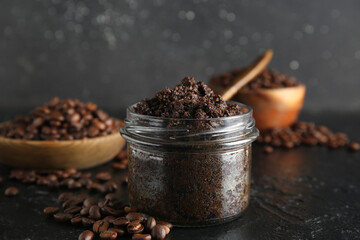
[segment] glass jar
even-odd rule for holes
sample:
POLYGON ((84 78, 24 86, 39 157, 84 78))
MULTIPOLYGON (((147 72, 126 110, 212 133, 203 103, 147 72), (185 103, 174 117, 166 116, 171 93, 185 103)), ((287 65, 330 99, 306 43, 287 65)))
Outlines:
POLYGON ((176 119, 162 118, 138 114, 133 111, 134 104, 127 109, 126 125, 121 129, 121 133, 128 143, 129 174, 128 187, 130 205, 144 213, 172 223, 179 226, 203 226, 221 223, 232 220, 241 215, 249 203, 251 162, 251 143, 258 137, 258 131, 254 126, 255 122, 252 116, 252 110, 246 105, 236 103, 246 108, 248 112, 241 115, 228 117, 202 120, 196 119, 176 119))

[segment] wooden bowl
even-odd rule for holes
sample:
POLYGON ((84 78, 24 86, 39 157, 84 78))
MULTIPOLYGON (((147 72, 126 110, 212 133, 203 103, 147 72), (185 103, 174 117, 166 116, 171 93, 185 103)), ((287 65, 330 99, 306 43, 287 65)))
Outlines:
POLYGON ((241 102, 249 106, 253 109, 253 115, 256 121, 256 127, 261 130, 264 129, 278 127, 287 127, 294 123, 297 119, 304 102, 306 87, 303 85, 299 85, 294 87, 279 88, 273 89, 262 89, 254 91, 241 91, 236 94, 233 99, 234 100, 241 102))
POLYGON ((57 169, 70 168, 82 169, 96 166, 106 162, 114 158, 125 145, 125 141, 121 136, 119 132, 108 135, 92 138, 77 140, 51 141, 39 141, 15 139, 0 137, 0 162, 13 167, 22 168, 51 169, 57 169))

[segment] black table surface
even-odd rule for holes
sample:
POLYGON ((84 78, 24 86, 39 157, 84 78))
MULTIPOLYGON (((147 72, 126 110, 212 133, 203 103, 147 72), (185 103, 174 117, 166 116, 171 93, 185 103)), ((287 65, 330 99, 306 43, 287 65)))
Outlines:
MULTIPOLYGON (((277 149, 271 154, 264 154, 260 145, 254 144, 253 156, 251 202, 243 216, 231 222, 220 225, 202 228, 174 228, 167 239, 177 240, 184 239, 308 239, 360 239, 360 152, 351 153, 343 149, 331 150, 324 147, 301 147, 291 150, 277 149)), ((53 219, 45 218, 42 212, 44 207, 51 205, 57 205, 57 195, 64 190, 54 190, 50 191, 45 187, 33 185, 26 185, 8 179, 10 168, 0 164, 0 175, 4 177, 4 182, 0 184, 0 239, 4 240, 25 239, 75 239, 84 228, 57 223, 53 219), (21 194, 12 198, 5 197, 3 193, 7 186, 15 186, 19 188, 21 194)), ((302 120, 311 120, 328 126, 335 131, 342 131, 348 134, 351 139, 360 141, 360 113, 308 113, 301 116, 302 120)), ((111 169, 110 164, 88 170, 94 173, 106 169, 111 169)), ((117 193, 126 198, 126 187, 122 187, 117 193)), ((127 172, 116 172, 116 179, 127 172)))

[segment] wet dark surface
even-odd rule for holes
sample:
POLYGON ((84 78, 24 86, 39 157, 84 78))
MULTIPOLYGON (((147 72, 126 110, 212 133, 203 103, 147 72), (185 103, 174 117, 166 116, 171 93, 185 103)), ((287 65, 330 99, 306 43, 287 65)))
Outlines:
MULTIPOLYGON (((254 148, 253 165, 253 180, 251 194, 251 202, 249 207, 242 217, 232 222, 221 225, 204 228, 174 228, 168 238, 173 240, 198 239, 321 239, 360 239, 360 152, 352 153, 342 149, 336 150, 331 150, 321 147, 302 147, 291 150, 276 149, 272 154, 267 155, 262 152, 262 147, 257 144, 254 148)), ((33 185, 25 185, 8 179, 9 168, 0 164, 0 175, 4 177, 4 182, 0 184, 0 239, 77 239, 78 234, 84 229, 66 224, 57 223, 43 216, 42 209, 50 205, 57 205, 56 199, 60 191, 49 191, 47 188, 33 185), (6 198, 3 194, 4 190, 11 185, 19 187, 21 193, 13 198, 6 198)), ((307 120, 311 119, 320 124, 326 124, 335 131, 345 131, 351 139, 360 141, 360 114, 343 114, 325 113, 323 114, 306 114, 301 117, 307 120)), ((109 164, 90 170, 94 172, 108 168, 109 164)), ((119 191, 122 196, 126 197, 126 186, 119 191)), ((126 172, 117 172, 116 179, 126 172)))

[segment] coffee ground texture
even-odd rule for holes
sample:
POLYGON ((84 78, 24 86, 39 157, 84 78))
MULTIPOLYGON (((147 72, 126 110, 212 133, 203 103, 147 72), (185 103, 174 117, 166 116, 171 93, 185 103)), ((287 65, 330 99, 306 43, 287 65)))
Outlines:
MULTIPOLYGON (((268 70, 266 69, 255 78, 242 88, 241 91, 255 91, 259 89, 269 89, 282 88, 298 86, 299 82, 293 77, 283 74, 277 72, 273 70, 268 70)), ((216 86, 225 88, 231 85, 245 70, 244 68, 239 68, 233 70, 229 72, 223 73, 217 76, 213 76, 210 80, 210 86, 216 86)))
POLYGON ((193 77, 185 77, 180 84, 171 89, 167 88, 158 92, 153 98, 143 100, 134 107, 134 111, 139 114, 159 117, 164 118, 200 119, 205 119, 225 117, 240 115, 247 112, 247 109, 236 104, 227 103, 222 100, 221 96, 215 94, 207 85, 200 81, 196 82, 193 77))

